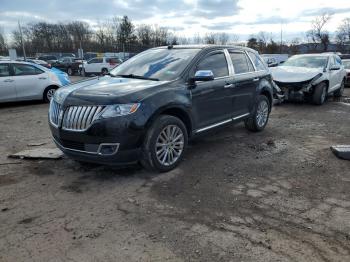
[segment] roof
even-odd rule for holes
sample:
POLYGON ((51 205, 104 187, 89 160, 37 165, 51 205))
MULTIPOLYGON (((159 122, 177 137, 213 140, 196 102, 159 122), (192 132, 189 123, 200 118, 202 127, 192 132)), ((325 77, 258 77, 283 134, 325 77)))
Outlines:
POLYGON ((161 48, 163 49, 171 47, 171 48, 176 49, 203 49, 222 48, 234 48, 241 49, 254 52, 256 53, 257 51, 247 47, 231 45, 218 45, 206 44, 203 44, 199 45, 171 45, 167 46, 155 47, 155 49, 157 48, 161 48))

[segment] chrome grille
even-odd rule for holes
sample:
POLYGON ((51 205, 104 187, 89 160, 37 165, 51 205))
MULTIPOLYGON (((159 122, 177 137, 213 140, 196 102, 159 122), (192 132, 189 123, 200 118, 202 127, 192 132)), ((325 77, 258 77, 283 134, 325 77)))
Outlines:
POLYGON ((82 131, 86 130, 99 115, 104 108, 104 106, 69 106, 65 111, 62 123, 62 128, 68 130, 82 131))
POLYGON ((49 114, 50 120, 53 125, 58 126, 59 122, 59 117, 61 109, 61 105, 60 104, 56 102, 52 99, 50 105, 49 114))

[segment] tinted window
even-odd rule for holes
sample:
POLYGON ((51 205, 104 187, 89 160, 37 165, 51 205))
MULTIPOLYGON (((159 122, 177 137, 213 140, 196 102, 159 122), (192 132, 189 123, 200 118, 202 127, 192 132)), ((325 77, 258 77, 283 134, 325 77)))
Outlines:
POLYGON ((213 73, 215 78, 220 77, 228 76, 229 75, 227 63, 224 53, 220 52, 222 53, 215 53, 208 56, 203 59, 197 66, 196 70, 211 70, 213 73))
POLYGON ((117 64, 115 63, 120 63, 119 59, 117 58, 107 58, 106 61, 108 63, 112 63, 117 64))
POLYGON ((43 71, 39 69, 34 66, 25 64, 13 64, 13 65, 15 76, 33 75, 35 75, 43 73, 43 71))
POLYGON ((10 75, 9 69, 9 65, 7 64, 0 64, 0 77, 6 77, 10 75))
POLYGON ((111 75, 127 75, 132 74, 145 77, 152 78, 156 78, 162 81, 175 79, 183 72, 186 67, 194 57, 201 49, 193 49, 187 48, 181 49, 176 48, 170 49, 166 48, 157 48, 148 50, 137 55, 124 62, 117 67, 111 71, 111 75))
POLYGON ((249 55, 255 66, 257 71, 266 70, 266 67, 264 63, 260 58, 259 56, 254 53, 250 52, 248 52, 249 55))
MULTIPOLYGON (((302 67, 313 68, 322 68, 326 66, 327 65, 328 57, 326 56, 313 56, 297 55, 290 58, 281 65, 282 66, 302 67)), ((333 57, 331 60, 330 58, 330 64, 334 63, 333 57)))
POLYGON ((247 56, 243 53, 234 52, 230 52, 230 56, 233 64, 235 74, 247 73, 248 72, 254 71, 250 61, 249 60, 247 56))
POLYGON ((88 62, 89 64, 96 63, 102 63, 103 61, 103 59, 101 58, 95 58, 93 59, 92 59, 88 62))

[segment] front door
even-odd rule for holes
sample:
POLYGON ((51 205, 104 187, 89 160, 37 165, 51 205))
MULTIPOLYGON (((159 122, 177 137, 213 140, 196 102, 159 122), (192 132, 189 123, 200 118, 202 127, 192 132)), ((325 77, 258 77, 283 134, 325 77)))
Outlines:
POLYGON ((4 102, 15 101, 16 99, 16 91, 13 76, 11 76, 10 72, 10 68, 8 63, 1 63, 0 66, 0 102, 4 102))
POLYGON ((18 100, 37 99, 42 98, 42 93, 46 84, 47 80, 47 76, 46 76, 45 72, 36 67, 32 65, 26 64, 13 63, 14 76, 15 84, 17 95, 18 100))
POLYGON ((202 129, 210 126, 211 125, 220 124, 221 122, 230 121, 232 117, 232 104, 230 86, 228 82, 230 78, 229 73, 228 65, 224 51, 225 50, 218 50, 208 54, 198 62, 193 72, 200 70, 211 70, 214 75, 214 80, 203 82, 195 82, 195 88, 191 90, 192 94, 192 100, 195 124, 197 129, 202 129))

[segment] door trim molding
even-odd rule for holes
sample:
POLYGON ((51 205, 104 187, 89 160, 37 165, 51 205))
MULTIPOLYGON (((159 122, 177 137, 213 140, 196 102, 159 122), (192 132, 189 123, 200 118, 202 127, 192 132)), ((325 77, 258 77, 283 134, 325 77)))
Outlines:
POLYGON ((232 118, 216 123, 205 127, 197 130, 194 132, 197 133, 204 132, 204 131, 223 125, 229 123, 242 118, 247 116, 251 114, 249 113, 245 113, 245 114, 232 118))

